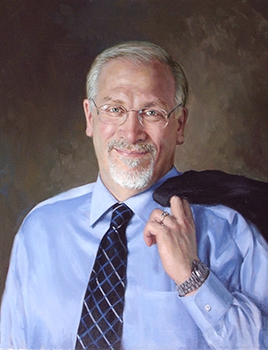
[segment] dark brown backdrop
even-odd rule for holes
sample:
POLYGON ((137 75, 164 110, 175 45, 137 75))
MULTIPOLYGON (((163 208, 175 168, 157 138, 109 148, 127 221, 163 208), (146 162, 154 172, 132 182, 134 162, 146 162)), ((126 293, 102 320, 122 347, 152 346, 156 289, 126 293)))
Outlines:
POLYGON ((0 4, 0 67, 1 71, 0 96, 0 295, 3 288, 12 243, 15 233, 25 214, 38 202, 59 192, 95 179, 97 169, 91 141, 84 134, 84 120, 81 101, 85 96, 85 75, 95 55, 107 47, 124 40, 148 40, 161 45, 180 61, 186 72, 190 85, 189 108, 190 112, 185 145, 178 149, 176 164, 180 170, 195 169, 221 169, 232 173, 243 174, 253 178, 268 180, 268 124, 267 120, 268 100, 267 74, 268 70, 268 2, 257 0, 164 0, 65 0, 2 0, 0 4))

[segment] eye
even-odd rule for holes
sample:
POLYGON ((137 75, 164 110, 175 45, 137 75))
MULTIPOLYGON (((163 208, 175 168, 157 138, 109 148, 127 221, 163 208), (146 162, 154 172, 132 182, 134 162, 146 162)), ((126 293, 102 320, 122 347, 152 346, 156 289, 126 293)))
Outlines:
POLYGON ((164 119, 164 115, 162 111, 157 109, 143 109, 141 112, 142 116, 146 119, 152 119, 152 121, 157 121, 163 119, 164 119))
POLYGON ((162 115, 158 112, 160 111, 154 110, 145 110, 145 114, 148 116, 155 116, 162 115))
POLYGON ((123 108, 125 107, 119 106, 106 106, 105 111, 107 113, 111 116, 116 116, 116 117, 124 115, 124 113, 127 111, 123 108))
POLYGON ((118 107, 110 107, 107 111, 111 113, 120 113, 121 109, 118 107))

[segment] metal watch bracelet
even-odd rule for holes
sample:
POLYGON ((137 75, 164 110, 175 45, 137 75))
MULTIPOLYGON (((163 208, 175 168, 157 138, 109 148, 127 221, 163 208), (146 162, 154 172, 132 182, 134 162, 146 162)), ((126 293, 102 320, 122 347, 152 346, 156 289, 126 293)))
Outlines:
POLYGON ((192 271, 191 275, 186 281, 181 284, 176 286, 177 291, 180 297, 184 297, 185 296, 191 292, 197 289, 204 283, 207 278, 209 274, 209 270, 207 266, 203 263, 201 261, 197 260, 194 259, 192 263, 192 271))

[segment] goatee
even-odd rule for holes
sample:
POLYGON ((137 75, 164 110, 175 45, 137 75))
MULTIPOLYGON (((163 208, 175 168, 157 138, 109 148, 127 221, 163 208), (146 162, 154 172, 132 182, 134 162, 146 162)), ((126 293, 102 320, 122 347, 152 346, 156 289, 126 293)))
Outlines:
POLYGON ((109 169, 111 178, 118 184, 123 188, 134 189, 141 189, 146 187, 150 181, 152 177, 154 168, 156 152, 156 147, 149 143, 142 142, 138 142, 134 144, 130 144, 124 140, 113 140, 108 145, 108 150, 109 154, 114 149, 121 151, 131 151, 143 153, 146 155, 140 158, 133 159, 120 155, 119 156, 119 160, 125 164, 128 170, 123 170, 121 166, 110 156, 108 160, 109 164, 109 169), (147 160, 144 159, 146 156, 147 160))

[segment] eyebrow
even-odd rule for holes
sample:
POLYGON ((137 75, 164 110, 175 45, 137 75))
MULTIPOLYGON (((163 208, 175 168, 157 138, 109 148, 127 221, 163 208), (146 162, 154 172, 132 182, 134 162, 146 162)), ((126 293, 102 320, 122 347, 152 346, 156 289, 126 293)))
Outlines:
POLYGON ((118 99, 114 99, 108 96, 106 96, 105 98, 104 96, 104 101, 107 102, 113 102, 119 104, 119 105, 123 105, 124 103, 122 100, 118 99))
MULTIPOLYGON (((144 104, 144 107, 152 107, 158 105, 159 103, 164 106, 167 107, 168 107, 167 103, 159 98, 156 98, 151 101, 144 104)), ((125 102, 119 99, 113 99, 113 98, 109 96, 105 96, 104 99, 105 102, 113 102, 115 103, 123 106, 125 102)))
POLYGON ((144 105, 147 107, 151 107, 159 104, 159 103, 164 106, 167 107, 168 107, 166 102, 158 98, 157 98, 152 101, 144 105))

